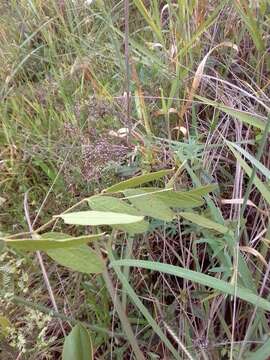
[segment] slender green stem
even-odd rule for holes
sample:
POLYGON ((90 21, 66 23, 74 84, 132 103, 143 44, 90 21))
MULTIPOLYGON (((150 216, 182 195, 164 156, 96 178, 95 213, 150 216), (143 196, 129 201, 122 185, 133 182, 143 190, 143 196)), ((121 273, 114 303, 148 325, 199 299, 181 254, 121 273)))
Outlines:
MULTIPOLYGON (((143 354, 138 345, 137 340, 134 334, 127 316, 124 311, 122 305, 116 292, 112 281, 110 275, 106 266, 102 274, 108 291, 110 295, 118 315, 122 325, 124 331, 135 355, 137 360, 145 360, 145 358, 143 354)), ((95 246, 96 250, 98 254, 102 257, 102 255, 98 245, 95 246)))
MULTIPOLYGON (((118 277, 122 284, 125 291, 126 291, 133 302, 138 308, 155 332, 158 335, 165 345, 170 351, 173 354, 174 358, 179 360, 181 359, 179 354, 165 334, 163 332, 160 327, 151 315, 148 310, 143 304, 138 297, 133 289, 130 285, 127 279, 124 275, 120 269, 120 267, 116 265, 112 265, 113 268, 118 277)), ((107 247, 108 253, 109 258, 111 262, 115 261, 113 254, 110 247, 107 247)))
MULTIPOLYGON (((248 183, 240 213, 240 219, 243 219, 245 210, 251 189, 253 184, 254 178, 256 174, 256 170, 255 166, 253 166, 251 175, 248 183)), ((268 114, 268 118, 263 134, 262 140, 256 155, 255 157, 259 162, 262 155, 268 138, 268 134, 270 127, 270 114, 268 114)), ((250 319, 248 327, 246 331, 245 337, 241 346, 238 358, 240 360, 244 352, 245 346, 246 345, 251 334, 252 326, 257 310, 257 306, 256 306, 250 319)), ((238 240, 240 240, 242 234, 245 228, 245 224, 242 224, 240 231, 238 240)), ((268 275, 269 273, 270 269, 268 264, 267 273, 268 275)), ((261 289, 260 296, 262 291, 263 287, 261 289)))

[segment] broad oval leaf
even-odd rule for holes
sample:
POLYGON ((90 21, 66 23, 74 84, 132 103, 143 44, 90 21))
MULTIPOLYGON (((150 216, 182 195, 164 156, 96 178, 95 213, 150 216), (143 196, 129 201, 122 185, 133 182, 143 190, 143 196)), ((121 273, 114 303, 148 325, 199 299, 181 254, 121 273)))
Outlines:
MULTIPOLYGON (((207 195, 210 192, 216 189, 216 185, 210 185, 212 184, 195 189, 188 191, 175 191, 171 189, 153 188, 154 187, 148 188, 144 188, 136 189, 137 193, 136 197, 141 199, 143 201, 148 201, 149 198, 155 198, 162 201, 170 207, 177 208, 191 208, 200 206, 204 204, 203 196, 207 195)), ((128 194, 128 189, 124 194, 128 194)))
POLYGON ((101 258, 94 251, 84 244, 77 247, 60 249, 52 249, 47 251, 47 254, 55 261, 59 264, 66 267, 78 272, 85 273, 101 273, 104 268, 104 264, 101 258))
POLYGON ((124 200, 114 197, 110 196, 106 196, 99 195, 88 198, 89 207, 90 206, 93 210, 100 211, 108 211, 118 213, 128 214, 130 215, 141 216, 141 214, 136 208, 131 205, 127 204, 124 200))
POLYGON ((170 209, 170 207, 161 200, 155 196, 155 192, 153 196, 151 193, 145 193, 145 189, 141 190, 142 189, 129 189, 124 191, 125 196, 127 197, 131 204, 137 208, 143 215, 148 216, 165 221, 172 221, 176 214, 170 209))
POLYGON ((93 350, 91 338, 89 333, 87 329, 81 324, 77 324, 70 333, 65 339, 62 356, 62 360, 93 360, 93 350))
POLYGON ((105 233, 101 233, 92 235, 87 235, 76 237, 72 237, 64 233, 50 232, 51 233, 44 234, 38 239, 12 239, 4 238, 6 245, 13 248, 25 251, 45 251, 51 249, 57 249, 75 247, 101 238, 105 233))
MULTIPOLYGON (((128 204, 121 199, 109 196, 93 196, 88 199, 88 203, 93 210, 100 211, 109 211, 119 213, 127 213, 125 214, 140 216, 140 212, 134 207, 128 204)), ((113 226, 113 228, 119 229, 123 231, 128 233, 133 234, 143 233, 147 231, 150 224, 144 220, 136 223, 130 224, 125 225, 121 224, 113 226)))
POLYGON ((170 174, 175 170, 173 169, 168 169, 166 170, 162 170, 155 172, 141 175, 124 181, 114 185, 108 188, 103 192, 105 192, 109 193, 122 191, 126 189, 133 188, 145 183, 159 179, 164 176, 170 174))
POLYGON ((188 220, 204 228, 206 228, 214 230, 222 234, 228 234, 230 231, 231 230, 227 227, 221 224, 217 223, 202 216, 195 213, 184 212, 180 212, 179 215, 188 220))
POLYGON ((204 200, 199 196, 195 194, 191 194, 188 192, 172 191, 168 191, 170 192, 165 192, 154 194, 151 195, 161 200, 167 205, 174 208, 192 208, 200 206, 204 204, 204 200))
POLYGON ((142 216, 138 216, 120 213, 111 212, 95 211, 78 211, 80 212, 75 212, 64 214, 57 216, 63 219, 66 224, 81 225, 90 226, 108 225, 129 224, 136 223, 142 221, 144 217, 142 216))

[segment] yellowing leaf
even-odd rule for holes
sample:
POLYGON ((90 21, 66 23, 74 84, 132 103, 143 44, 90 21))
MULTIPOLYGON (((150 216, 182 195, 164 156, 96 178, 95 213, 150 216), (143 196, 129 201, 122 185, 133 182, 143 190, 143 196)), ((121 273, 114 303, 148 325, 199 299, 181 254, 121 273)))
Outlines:
POLYGON ((195 73, 190 92, 189 93, 188 100, 184 104, 181 110, 180 115, 180 119, 184 119, 183 118, 190 105, 199 86, 200 85, 206 63, 210 55, 217 49, 221 47, 230 47, 237 51, 238 51, 238 47, 234 44, 230 42, 222 42, 213 48, 205 55, 203 59, 200 63, 195 73))
POLYGON ((253 255, 259 259, 260 259, 260 260, 264 265, 267 268, 268 265, 265 259, 261 253, 260 253, 255 249, 249 246, 240 246, 239 248, 241 251, 249 253, 253 255))

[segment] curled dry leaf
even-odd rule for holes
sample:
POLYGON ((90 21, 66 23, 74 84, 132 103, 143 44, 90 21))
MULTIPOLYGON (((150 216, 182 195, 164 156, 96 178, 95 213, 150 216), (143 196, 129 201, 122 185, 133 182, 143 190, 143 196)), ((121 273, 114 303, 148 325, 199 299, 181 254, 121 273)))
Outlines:
POLYGON ((184 104, 180 112, 179 116, 181 121, 189 108, 196 92, 200 84, 204 71, 205 66, 208 59, 211 54, 216 50, 221 47, 230 47, 234 49, 234 50, 238 52, 238 47, 234 44, 230 42, 222 42, 213 48, 206 54, 196 70, 192 84, 188 97, 187 101, 184 104))
POLYGON ((239 248, 241 251, 246 252, 253 255, 259 259, 263 264, 263 266, 264 264, 266 268, 268 264, 267 263, 265 259, 262 254, 261 254, 255 249, 251 247, 247 246, 240 246, 239 248))

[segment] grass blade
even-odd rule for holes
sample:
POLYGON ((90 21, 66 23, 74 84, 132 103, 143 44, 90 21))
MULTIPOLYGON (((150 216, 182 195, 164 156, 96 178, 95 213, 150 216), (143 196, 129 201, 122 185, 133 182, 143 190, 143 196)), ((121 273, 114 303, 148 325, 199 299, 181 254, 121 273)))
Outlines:
POLYGON ((212 106, 217 109, 221 111, 226 113, 226 114, 236 118, 238 120, 243 123, 253 126, 262 130, 264 130, 266 126, 266 121, 267 119, 259 115, 257 115, 231 108, 222 104, 205 98, 197 95, 195 95, 195 99, 196 98, 205 104, 212 106))
POLYGON ((151 28, 153 32, 161 43, 165 43, 164 42, 161 29, 156 23, 153 18, 148 11, 145 6, 142 0, 134 0, 134 2, 141 14, 144 18, 148 24, 151 28))
MULTIPOLYGON (((161 272, 167 274, 172 275, 186 279, 204 286, 210 287, 223 293, 227 295, 235 296, 235 286, 232 284, 208 275, 203 274, 192 270, 186 269, 172 265, 156 262, 147 261, 141 260, 127 260, 120 260, 112 262, 111 266, 123 266, 138 267, 142 268, 161 272)), ((250 303, 266 311, 270 311, 270 302, 247 289, 247 288, 238 287, 236 292, 236 296, 241 299, 250 303)))
POLYGON ((111 265, 114 270, 115 271, 125 290, 133 302, 135 304, 151 326, 156 334, 157 334, 166 346, 171 352, 174 355, 175 359, 179 359, 180 360, 180 357, 178 353, 167 337, 163 332, 157 323, 151 315, 148 310, 143 304, 133 289, 130 285, 128 281, 121 271, 118 263, 122 261, 114 261, 112 254, 109 255, 111 262, 112 260, 111 265))
MULTIPOLYGON (((254 178, 253 182, 254 184, 261 193, 265 200, 270 204, 270 192, 266 185, 259 179, 257 175, 255 175, 254 178)), ((237 151, 228 143, 228 145, 230 149, 236 158, 242 168, 246 173, 250 178, 252 174, 252 169, 241 157, 237 151)))
POLYGON ((269 180, 270 180, 270 170, 268 169, 259 161, 248 152, 244 149, 242 148, 238 145, 231 142, 228 142, 228 144, 234 148, 240 153, 247 159, 269 180))

